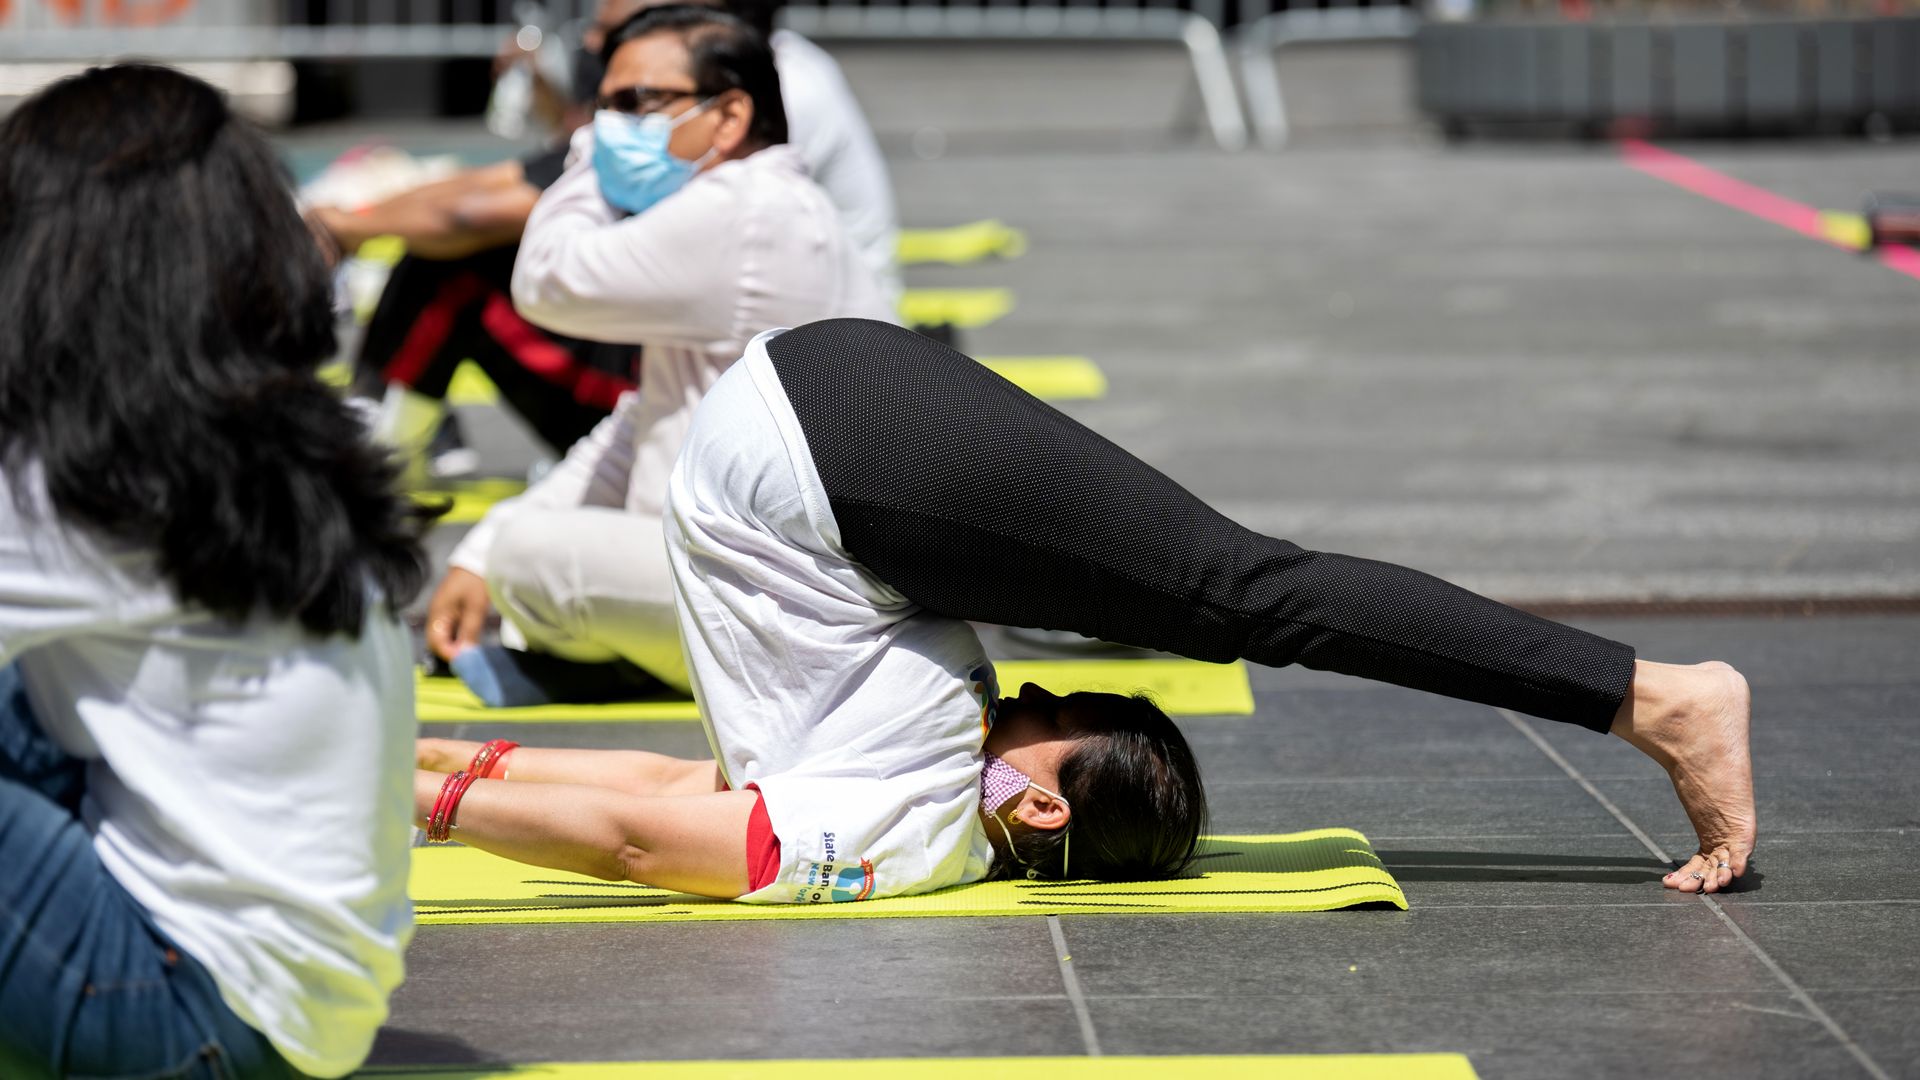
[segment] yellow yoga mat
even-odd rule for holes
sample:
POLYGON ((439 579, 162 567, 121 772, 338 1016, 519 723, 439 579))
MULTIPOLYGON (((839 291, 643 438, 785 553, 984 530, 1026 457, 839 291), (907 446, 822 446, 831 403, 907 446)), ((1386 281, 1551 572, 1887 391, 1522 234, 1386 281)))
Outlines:
MULTIPOLYGON (((1085 356, 1032 356, 1028 357, 981 357, 978 361, 1041 400, 1070 400, 1100 398, 1107 392, 1107 382, 1100 368, 1085 356)), ((447 401, 454 406, 474 406, 494 404, 498 401, 498 390, 482 369, 468 360, 457 368, 449 383, 447 401)))
POLYGON ((899 311, 903 321, 912 326, 934 326, 946 324, 965 329, 974 329, 993 323, 1011 311, 1014 305, 1012 292, 1004 288, 945 288, 941 289, 907 289, 900 303, 899 311))
POLYGON ((1866 219, 1861 214, 1835 211, 1821 211, 1819 216, 1822 235, 1837 246, 1857 251, 1866 249, 1872 243, 1872 230, 1866 219))
POLYGON ((1103 398, 1107 390, 1107 381, 1100 368, 1087 358, 1075 356, 1037 357, 980 357, 979 362, 1039 399, 1053 401, 1103 398))
POLYGON ((450 378, 446 398, 448 404, 458 406, 491 405, 499 400, 498 389, 482 368, 470 359, 459 364, 450 378))
POLYGON ((525 482, 500 478, 487 478, 459 482, 440 488, 415 491, 412 497, 417 501, 436 504, 451 499, 451 507, 438 521, 442 524, 471 524, 479 521, 500 500, 521 494, 526 488, 525 482))
MULTIPOLYGON (((1186 660, 997 661, 996 668, 1003 692, 1012 693, 1029 680, 1057 693, 1091 689, 1125 693, 1147 690, 1170 715, 1250 715, 1253 710, 1252 694, 1244 664, 1218 665, 1186 660)), ((416 709, 421 722, 560 723, 686 721, 700 718, 692 700, 676 697, 621 703, 497 709, 486 708, 457 678, 416 675, 416 709)))
POLYGON ((1204 837, 1191 876, 1168 881, 1123 883, 1005 881, 974 883, 919 896, 790 905, 763 905, 696 897, 636 884, 611 882, 525 865, 467 847, 415 848, 409 887, 420 924, 663 922, 1088 914, 1273 913, 1332 910, 1364 903, 1388 903, 1405 910, 1405 897, 1362 833, 1336 828, 1281 835, 1204 837))
POLYGON ((1478 1080, 1465 1055, 1442 1053, 1386 1053, 1382 1054, 938 1058, 916 1059, 835 1059, 525 1064, 521 1065, 363 1069, 356 1075, 405 1077, 409 1080, 772 1080, 813 1074, 843 1080, 1038 1080, 1180 1080, 1201 1076, 1214 1080, 1478 1080))
POLYGON ((1012 259, 1024 254, 1028 245, 1025 233, 996 220, 983 220, 953 227, 926 229, 900 229, 897 242, 897 259, 903 265, 938 263, 964 265, 993 257, 1012 259))

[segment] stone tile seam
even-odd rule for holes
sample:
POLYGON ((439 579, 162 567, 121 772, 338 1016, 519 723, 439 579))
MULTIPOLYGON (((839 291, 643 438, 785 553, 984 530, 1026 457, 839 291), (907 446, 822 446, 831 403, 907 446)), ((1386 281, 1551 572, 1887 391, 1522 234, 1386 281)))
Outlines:
MULTIPOLYGON (((1777 979, 1797 1002, 1835 1038, 1874 1080, 1892 1080, 1891 1076, 1823 1009, 1810 996, 1776 960, 1738 926, 1722 906, 1710 894, 1700 893, 1698 898, 1722 923, 1777 979)), ((1657 858, 1670 864, 1675 862, 1656 842, 1586 778, 1520 715, 1508 709, 1494 709, 1516 730, 1558 766, 1635 836, 1657 858)))
POLYGON ((1059 964, 1066 995, 1072 1006, 1081 1034, 1086 1055, 1090 1057, 1101 1057, 1102 1053, 1090 1009, 1072 964, 1072 958, 1058 915, 1047 915, 1046 921, 1059 964))

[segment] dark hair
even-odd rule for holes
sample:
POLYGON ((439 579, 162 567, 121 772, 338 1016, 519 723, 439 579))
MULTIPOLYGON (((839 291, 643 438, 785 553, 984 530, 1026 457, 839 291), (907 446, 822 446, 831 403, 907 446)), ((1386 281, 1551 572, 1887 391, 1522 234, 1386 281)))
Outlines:
POLYGON ((204 82, 160 66, 98 67, 55 83, 19 106, 0 128, 0 411, 0 463, 24 512, 24 470, 38 464, 57 517, 157 552, 158 568, 181 599, 238 622, 258 612, 296 620, 313 633, 359 632, 372 583, 397 610, 424 584, 427 568, 419 538, 432 517, 395 492, 397 466, 369 442, 362 422, 315 373, 334 350, 330 275, 315 240, 293 205, 285 172, 264 138, 232 114, 218 92, 204 82))
POLYGON ((788 142, 788 125, 772 51, 766 37, 741 18, 710 7, 684 3, 648 8, 637 13, 607 35, 602 54, 603 63, 611 65, 614 54, 622 45, 659 32, 675 32, 689 51, 691 75, 698 93, 707 98, 735 88, 746 92, 753 103, 753 115, 747 138, 763 147, 788 142))
POLYGON ((988 879, 1021 878, 1032 867, 1045 876, 1064 877, 1062 863, 1073 878, 1118 881, 1162 879, 1178 875, 1191 861, 1207 817, 1206 797, 1197 764, 1181 731, 1149 696, 1082 692, 1067 696, 1079 718, 1080 733, 1058 770, 1060 792, 1072 809, 1068 827, 1048 830, 1030 829, 1013 833, 1018 860, 1003 851, 989 870, 988 879))

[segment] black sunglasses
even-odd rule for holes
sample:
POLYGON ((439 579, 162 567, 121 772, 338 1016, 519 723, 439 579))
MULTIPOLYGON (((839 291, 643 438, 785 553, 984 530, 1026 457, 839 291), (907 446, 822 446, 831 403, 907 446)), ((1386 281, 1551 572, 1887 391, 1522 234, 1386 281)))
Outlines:
POLYGON ((597 108, 636 115, 643 115, 656 112, 678 99, 699 96, 699 91, 639 86, 632 86, 599 95, 596 101, 597 108))

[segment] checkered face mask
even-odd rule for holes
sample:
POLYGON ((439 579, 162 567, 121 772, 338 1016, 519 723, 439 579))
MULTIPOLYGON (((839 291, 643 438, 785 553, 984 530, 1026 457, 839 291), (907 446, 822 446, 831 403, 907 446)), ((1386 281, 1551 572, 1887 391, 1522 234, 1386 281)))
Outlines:
MULTIPOLYGON (((1009 852, 1024 866, 1013 843, 1013 838, 1006 822, 997 812, 1000 808, 1032 787, 1052 796, 1063 804, 1067 802, 1063 796, 1035 783, 1023 773, 991 753, 986 753, 981 782, 981 801, 986 814, 1000 829, 1005 837, 1009 852)), ((1070 877, 1070 824, 1063 851, 1061 877, 1070 877)), ((1028 866, 1026 873, 1028 879, 1038 879, 1040 871, 1028 866)))
POLYGON ((984 766, 981 777, 981 803, 987 814, 992 815, 1009 800, 1017 797, 1029 787, 1031 782, 1027 776, 994 754, 986 753, 984 766))

